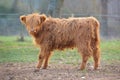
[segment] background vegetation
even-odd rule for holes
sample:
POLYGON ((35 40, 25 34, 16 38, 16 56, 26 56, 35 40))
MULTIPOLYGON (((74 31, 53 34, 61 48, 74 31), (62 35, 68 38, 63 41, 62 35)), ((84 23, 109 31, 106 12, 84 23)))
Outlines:
POLYGON ((27 35, 28 37, 28 34, 26 32, 24 26, 23 28, 19 20, 19 16, 21 15, 25 15, 31 13, 37 12, 39 13, 43 13, 47 15, 50 15, 54 17, 72 17, 70 16, 78 17, 82 17, 93 16, 97 18, 100 21, 101 25, 101 37, 104 38, 110 39, 113 38, 119 38, 120 36, 119 32, 120 32, 120 12, 120 0, 89 0, 91 1, 85 0, 49 0, 10 0, 12 1, 6 0, 0 0, 0 35, 9 36, 18 35, 21 33, 22 33, 26 36, 27 35))

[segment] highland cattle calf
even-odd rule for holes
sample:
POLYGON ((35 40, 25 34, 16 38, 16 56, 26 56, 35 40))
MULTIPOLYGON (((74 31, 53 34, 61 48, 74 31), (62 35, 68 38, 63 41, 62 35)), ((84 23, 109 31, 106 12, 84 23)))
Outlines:
POLYGON ((85 69, 87 61, 90 56, 93 56, 94 64, 94 69, 97 69, 99 65, 100 61, 100 41, 99 30, 100 28, 99 23, 97 19, 93 17, 69 18, 68 19, 62 18, 63 19, 57 18, 47 17, 47 16, 43 14, 34 13, 32 14, 20 16, 20 18, 21 22, 25 25, 27 30, 29 33, 33 38, 35 43, 40 47, 39 60, 37 65, 37 69, 40 69, 41 66, 44 61, 43 68, 45 69, 47 68, 49 59, 52 51, 56 49, 61 50, 65 49, 66 48, 77 48, 79 53, 81 54, 82 58, 82 62, 80 68, 81 70, 85 69))

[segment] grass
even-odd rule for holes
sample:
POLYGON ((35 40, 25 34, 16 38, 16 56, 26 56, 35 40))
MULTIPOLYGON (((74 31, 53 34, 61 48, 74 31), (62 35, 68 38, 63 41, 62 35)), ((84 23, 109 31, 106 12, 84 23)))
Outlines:
POLYGON ((37 56, 36 57, 38 50, 38 49, 34 47, 30 38, 26 38, 26 41, 24 42, 18 42, 16 41, 17 37, 2 37, 4 36, 0 37, 0 62, 29 62, 27 61, 31 62, 36 60, 37 56))
MULTIPOLYGON (((39 50, 39 48, 37 48, 33 45, 32 40, 31 38, 27 37, 24 39, 27 41, 23 42, 18 42, 16 41, 17 37, 13 36, 15 37, 8 37, 0 36, 0 62, 4 63, 5 62, 36 62, 38 59, 37 58, 39 50)), ((110 41, 102 41, 101 44, 101 57, 102 61, 108 61, 110 62, 115 61, 120 62, 120 40, 114 40, 110 41)), ((76 49, 71 50, 71 49, 66 50, 62 51, 58 51, 56 50, 51 58, 50 62, 57 63, 63 63, 63 62, 68 64, 70 63, 74 64, 79 63, 81 59, 79 54, 78 53, 76 49)))
POLYGON ((101 54, 102 58, 101 56, 102 60, 106 61, 113 62, 115 61, 120 62, 120 40, 113 40, 111 41, 102 41, 101 44, 101 54))

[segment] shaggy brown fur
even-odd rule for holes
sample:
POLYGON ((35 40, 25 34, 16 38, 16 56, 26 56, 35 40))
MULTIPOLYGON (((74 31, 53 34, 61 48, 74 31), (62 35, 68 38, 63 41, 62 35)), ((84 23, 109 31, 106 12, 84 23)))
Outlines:
POLYGON ((56 49, 62 50, 66 48, 72 48, 76 47, 81 54, 82 58, 82 63, 80 68, 82 71, 85 67, 88 59, 92 54, 94 61, 94 69, 97 69, 100 62, 100 44, 99 27, 99 22, 93 17, 74 18, 63 19, 47 17, 43 14, 42 15, 35 13, 34 14, 30 14, 26 16, 24 15, 20 17, 21 22, 25 25, 27 29, 30 34, 34 38, 34 42, 41 48, 39 56, 39 61, 37 65, 37 68, 40 68, 44 60, 44 64, 43 67, 44 69, 47 68, 48 64, 48 61, 50 57, 52 51, 56 49))

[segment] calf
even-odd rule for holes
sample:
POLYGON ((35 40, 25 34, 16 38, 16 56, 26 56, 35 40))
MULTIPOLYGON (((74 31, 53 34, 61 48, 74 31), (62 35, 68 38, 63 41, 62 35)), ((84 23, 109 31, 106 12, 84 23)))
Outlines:
POLYGON ((48 65, 48 61, 50 57, 52 51, 56 49, 61 50, 65 49, 66 48, 77 48, 79 53, 81 54, 82 58, 82 62, 80 68, 81 70, 85 69, 85 67, 89 57, 92 56, 93 56, 94 62, 94 69, 97 69, 99 65, 100 61, 100 41, 99 30, 100 28, 99 23, 97 19, 93 17, 89 17, 75 18, 67 18, 69 19, 61 18, 63 19, 58 18, 46 17, 46 15, 42 14, 34 13, 32 14, 20 16, 20 19, 22 23, 26 26, 27 30, 32 37, 33 37, 34 41, 41 49, 39 55, 39 60, 37 66, 38 70, 40 68, 44 60, 43 68, 46 69, 48 65))

